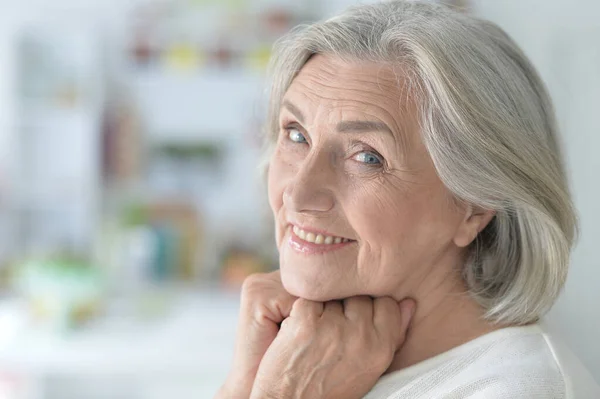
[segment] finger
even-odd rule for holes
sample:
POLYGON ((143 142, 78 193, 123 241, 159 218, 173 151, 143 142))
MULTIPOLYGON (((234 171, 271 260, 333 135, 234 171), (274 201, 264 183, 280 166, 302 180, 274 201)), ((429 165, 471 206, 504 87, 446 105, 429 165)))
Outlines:
POLYGON ((273 307, 277 310, 277 316, 282 320, 290 316, 293 305, 298 298, 288 293, 283 286, 279 270, 276 271, 269 274, 277 284, 274 289, 276 290, 275 299, 273 303, 273 307))
POLYGON ((373 298, 366 296, 358 296, 345 299, 343 303, 344 307, 344 314, 347 319, 354 321, 358 321, 365 320, 369 322, 373 321, 373 298))
POLYGON ((292 319, 289 317, 285 319, 280 323, 280 330, 285 330, 291 328, 288 326, 292 323, 292 319))
POLYGON ((303 298, 298 298, 294 303, 290 315, 292 317, 303 319, 312 319, 317 318, 321 316, 324 310, 324 303, 320 302, 311 301, 303 298))
POLYGON ((400 306, 402 321, 402 326, 404 330, 408 330, 411 324, 416 308, 416 303, 412 298, 407 298, 400 302, 399 306, 400 306))
POLYGON ((290 314, 292 306, 297 298, 288 293, 283 287, 279 272, 264 274, 255 274, 247 277, 242 286, 241 305, 242 314, 262 324, 264 322, 279 323, 290 314))
POLYGON ((375 328, 379 335, 385 339, 390 339, 395 346, 396 351, 401 347, 405 340, 408 327, 414 311, 415 303, 413 299, 405 299, 400 305, 393 299, 389 297, 383 297, 374 299, 374 315, 373 319, 375 328))
POLYGON ((344 309, 342 303, 342 301, 337 300, 333 300, 325 303, 323 313, 323 317, 343 317, 344 313, 344 309))

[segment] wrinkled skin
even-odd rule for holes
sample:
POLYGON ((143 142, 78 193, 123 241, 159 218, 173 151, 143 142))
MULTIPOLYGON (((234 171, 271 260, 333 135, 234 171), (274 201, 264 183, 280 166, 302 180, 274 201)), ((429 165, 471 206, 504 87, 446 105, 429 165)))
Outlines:
POLYGON ((369 390, 388 367, 394 354, 404 341, 409 323, 414 310, 414 302, 408 299, 400 304, 388 297, 374 299, 366 296, 358 296, 341 301, 317 302, 294 297, 284 290, 278 271, 272 273, 252 275, 243 283, 240 316, 233 367, 216 398, 347 398, 360 398, 369 390), (308 375, 312 378, 295 378, 296 375, 308 375))
POLYGON ((283 288, 279 271, 267 274, 256 274, 249 277, 245 280, 242 289, 240 313, 236 341, 234 359, 230 373, 217 398, 243 398, 247 399, 250 395, 260 363, 266 351, 278 334, 280 323, 289 316, 297 297, 291 295, 283 288))
MULTIPOLYGON (((453 340, 442 340, 435 328, 451 325, 446 316, 456 305, 447 300, 449 293, 463 293, 464 287, 456 272, 464 258, 464 250, 494 215, 456 202, 437 176, 432 161, 420 139, 417 108, 401 72, 381 63, 346 62, 331 56, 317 55, 310 59, 291 84, 282 103, 278 141, 269 166, 269 202, 275 216, 276 238, 280 256, 280 288, 275 288, 275 279, 268 280, 277 295, 247 295, 242 310, 235 366, 219 397, 260 398, 361 398, 390 367, 400 367, 404 355, 413 362, 457 344, 468 335, 456 327, 453 340), (316 253, 300 249, 291 242, 293 226, 323 231, 330 235, 346 238, 350 241, 338 249, 316 253), (423 341, 412 344, 406 329, 421 320, 423 341), (354 309, 352 318, 346 313, 347 303, 354 309)), ((469 334, 479 331, 467 322, 477 319, 479 309, 468 303, 461 308, 462 319, 456 317, 456 326, 464 326, 469 334)), ((250 280, 259 286, 267 276, 250 280)))
POLYGON ((414 305, 405 300, 399 309, 397 302, 389 297, 373 299, 365 296, 356 296, 342 301, 331 301, 324 303, 300 299, 295 302, 291 314, 283 323, 280 331, 262 359, 254 384, 251 398, 258 399, 267 397, 286 398, 362 398, 374 385, 391 363, 395 352, 399 349, 404 341, 414 305))
POLYGON ((283 104, 294 104, 291 108, 285 105, 281 108, 279 141, 269 167, 269 200, 276 219, 276 234, 280 257, 281 276, 286 289, 295 296, 318 301, 324 301, 359 295, 383 296, 392 295, 399 299, 416 294, 419 285, 430 277, 439 263, 460 259, 462 247, 477 234, 464 223, 465 213, 455 202, 437 175, 432 162, 420 138, 416 108, 405 85, 391 68, 375 63, 346 63, 335 58, 319 55, 311 59, 293 81, 284 98, 283 104), (291 233, 290 224, 313 226, 356 241, 343 249, 317 256, 308 256, 295 250, 288 242, 291 233), (338 132, 339 122, 374 121, 388 128, 381 131, 365 130, 338 132), (303 137, 306 142, 298 142, 297 137, 303 137))

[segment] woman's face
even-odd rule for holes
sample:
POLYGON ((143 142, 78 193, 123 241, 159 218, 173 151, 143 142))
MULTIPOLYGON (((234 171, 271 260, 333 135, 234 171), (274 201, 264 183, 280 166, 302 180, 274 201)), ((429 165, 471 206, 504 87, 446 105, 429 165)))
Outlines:
POLYGON ((465 213, 452 199, 436 174, 432 161, 420 139, 416 108, 401 76, 385 65, 366 62, 348 63, 330 56, 316 55, 303 67, 286 93, 281 107, 278 141, 269 166, 269 201, 275 216, 277 245, 279 249, 281 274, 284 286, 292 294, 309 299, 323 301, 359 295, 382 296, 400 292, 410 296, 441 264, 457 266, 462 254, 458 238, 465 213))

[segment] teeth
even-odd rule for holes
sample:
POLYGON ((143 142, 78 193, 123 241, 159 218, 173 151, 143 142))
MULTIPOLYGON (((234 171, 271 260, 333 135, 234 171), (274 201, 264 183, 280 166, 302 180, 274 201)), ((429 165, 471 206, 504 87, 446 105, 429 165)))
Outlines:
POLYGON ((346 238, 330 236, 326 236, 321 234, 315 234, 311 232, 306 232, 298 227, 294 225, 292 229, 294 234, 303 240, 313 243, 329 245, 333 244, 337 244, 350 241, 350 240, 346 238))

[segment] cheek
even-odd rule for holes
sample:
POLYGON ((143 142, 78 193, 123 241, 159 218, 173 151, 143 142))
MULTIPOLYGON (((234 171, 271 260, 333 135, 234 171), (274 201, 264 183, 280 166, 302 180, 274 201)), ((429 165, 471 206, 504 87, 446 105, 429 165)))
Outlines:
POLYGON ((276 152, 272 157, 269 163, 268 172, 268 195, 269 203, 273 212, 275 213, 283 206, 283 192, 285 188, 286 175, 289 175, 289 165, 282 161, 281 156, 276 152))
POLYGON ((268 171, 268 178, 267 182, 268 196, 269 204, 274 214, 276 214, 277 210, 281 207, 282 203, 282 191, 279 184, 278 173, 278 166, 272 159, 269 164, 268 171))
POLYGON ((418 203, 395 196, 387 196, 382 192, 375 194, 369 194, 365 196, 357 196, 355 210, 349 213, 354 216, 357 233, 362 241, 367 243, 371 250, 380 252, 401 249, 397 246, 407 240, 410 236, 411 226, 418 224, 419 216, 418 203))
POLYGON ((294 174, 294 170, 293 165, 286 161, 276 152, 271 158, 268 169, 268 178, 267 183, 269 204, 274 216, 276 232, 276 243, 278 247, 282 238, 281 226, 283 214, 283 197, 286 186, 294 174))
POLYGON ((389 263, 396 268, 398 263, 406 263, 410 264, 421 261, 437 252, 447 244, 451 239, 455 219, 448 206, 438 190, 421 190, 417 192, 403 191, 399 192, 381 189, 359 197, 355 200, 356 207, 354 212, 356 229, 359 236, 366 244, 365 262, 376 261, 384 268, 389 263))

